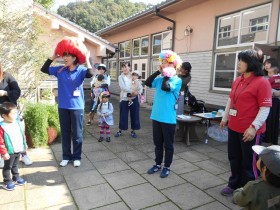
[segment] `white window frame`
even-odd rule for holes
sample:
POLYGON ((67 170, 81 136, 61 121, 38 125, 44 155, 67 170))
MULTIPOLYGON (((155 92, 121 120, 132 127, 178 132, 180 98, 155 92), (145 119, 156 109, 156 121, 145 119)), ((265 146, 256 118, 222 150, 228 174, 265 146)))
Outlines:
POLYGON ((141 37, 140 46, 140 56, 148 56, 149 54, 149 45, 150 41, 148 36, 144 36, 146 37, 141 37), (147 46, 142 46, 142 40, 144 39, 148 39, 148 42, 147 46), (142 49, 143 47, 147 47, 148 48, 147 53, 148 54, 142 54, 142 49))
POLYGON ((268 29, 269 22, 268 21, 269 18, 268 15, 266 16, 255 18, 250 20, 250 23, 249 28, 250 26, 250 30, 251 34, 253 32, 263 31, 267 31, 268 29), (258 23, 258 22, 261 18, 262 20, 266 19, 266 22, 260 23, 258 23), (252 25, 253 20, 254 21, 258 21, 257 22, 255 25, 252 25), (260 30, 257 28, 259 27, 262 26, 263 28, 264 29, 260 30), (256 27, 256 30, 254 31, 251 29, 254 27, 256 27))
POLYGON ((140 52, 141 54, 141 39, 140 38, 134 39, 133 39, 132 43, 133 41, 133 48, 132 53, 133 51, 132 55, 133 57, 137 57, 141 55, 140 52), (139 46, 137 47, 135 47, 135 42, 138 41, 139 42, 139 46), (137 48, 138 50, 138 55, 135 55, 134 53, 137 48))
POLYGON ((157 36, 161 35, 161 41, 160 48, 160 52, 163 50, 170 50, 171 48, 172 43, 172 39, 170 39, 170 47, 168 48, 163 49, 163 35, 167 33, 172 33, 172 31, 163 31, 165 32, 158 33, 153 35, 152 38, 152 55, 158 55, 161 53, 154 53, 154 45, 155 47, 154 42, 154 37, 157 36))
MULTIPOLYGON (((233 47, 252 46, 254 43, 265 44, 268 42, 268 37, 269 33, 268 33, 270 28, 270 24, 272 5, 271 3, 270 3, 259 6, 250 8, 250 9, 239 11, 241 12, 235 12, 231 14, 219 17, 218 20, 218 22, 216 30, 217 34, 215 42, 216 49, 223 49, 233 47), (258 9, 269 6, 268 22, 268 26, 265 40, 254 42, 240 43, 242 26, 243 14, 246 13, 250 12, 254 9, 258 9), (237 16, 235 15, 239 15, 240 17, 239 23, 238 34, 237 44, 222 46, 218 46, 219 36, 220 20, 226 18, 233 16, 237 16)), ((233 31, 233 29, 230 30, 233 31)))
POLYGON ((131 41, 129 40, 127 41, 126 41, 119 43, 119 50, 120 48, 119 58, 130 58, 131 56, 131 41), (123 45, 124 53, 124 57, 121 57, 121 47, 122 49, 121 45, 123 45), (130 54, 129 56, 126 55, 126 51, 129 50, 130 54), (125 46, 129 46, 130 43, 130 49, 129 49, 125 46))
MULTIPOLYGON (((213 77, 212 88, 213 90, 222 91, 229 91, 232 89, 230 88, 225 88, 215 87, 215 80, 217 69, 216 71, 217 57, 218 55, 231 54, 235 54, 235 66, 233 72, 234 70, 233 82, 237 77, 238 73, 237 69, 238 61, 238 53, 241 51, 237 51, 233 52, 225 52, 217 53, 215 54, 214 67, 214 72, 213 77)), ((221 72, 224 70, 219 70, 217 71, 221 72)))

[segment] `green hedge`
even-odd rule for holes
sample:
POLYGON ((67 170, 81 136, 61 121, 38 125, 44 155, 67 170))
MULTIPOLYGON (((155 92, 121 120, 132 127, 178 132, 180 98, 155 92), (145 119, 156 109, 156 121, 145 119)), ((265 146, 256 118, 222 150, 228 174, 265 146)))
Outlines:
POLYGON ((57 131, 59 136, 60 134, 60 127, 58 115, 58 109, 57 105, 53 105, 40 103, 27 103, 25 107, 24 114, 24 118, 26 129, 27 140, 29 144, 29 146, 36 147, 43 147, 48 145, 48 135, 47 131, 48 127, 54 127, 57 131), (30 136, 30 140, 28 139, 30 136))

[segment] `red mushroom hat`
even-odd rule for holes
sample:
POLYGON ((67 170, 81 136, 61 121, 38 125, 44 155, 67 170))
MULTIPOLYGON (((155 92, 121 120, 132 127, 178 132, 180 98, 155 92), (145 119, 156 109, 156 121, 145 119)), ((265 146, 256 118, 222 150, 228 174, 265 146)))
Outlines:
POLYGON ((77 56, 79 63, 81 64, 85 63, 86 59, 87 49, 83 42, 79 39, 75 37, 71 37, 65 36, 57 45, 55 51, 56 54, 62 57, 65 52, 68 53, 72 54, 76 56, 77 56))

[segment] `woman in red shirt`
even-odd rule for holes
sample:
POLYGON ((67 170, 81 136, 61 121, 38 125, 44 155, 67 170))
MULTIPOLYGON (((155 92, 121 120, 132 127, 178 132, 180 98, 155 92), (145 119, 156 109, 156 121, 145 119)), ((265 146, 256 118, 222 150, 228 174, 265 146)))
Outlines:
POLYGON ((268 115, 271 104, 271 90, 269 82, 263 77, 264 73, 262 67, 261 57, 257 50, 246 50, 238 53, 238 71, 241 75, 233 82, 231 92, 226 107, 225 114, 219 126, 223 129, 228 122, 228 157, 231 169, 231 175, 229 178, 228 186, 224 188, 221 192, 222 195, 227 196, 232 195, 234 190, 245 185, 248 181, 256 179, 258 175, 255 162, 256 162, 256 157, 251 147, 260 143, 260 134, 265 132, 265 121, 268 115))

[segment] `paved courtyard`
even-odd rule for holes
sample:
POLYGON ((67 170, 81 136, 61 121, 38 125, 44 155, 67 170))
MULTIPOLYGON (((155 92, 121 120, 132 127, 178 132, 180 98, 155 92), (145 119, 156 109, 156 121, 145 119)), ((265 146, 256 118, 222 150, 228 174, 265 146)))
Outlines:
MULTIPOLYGON (((56 141, 50 148, 29 149, 28 154, 34 162, 31 166, 20 165, 20 173, 29 182, 24 186, 19 186, 13 191, 0 190, 0 209, 24 209, 71 210, 100 209, 104 210, 147 209, 151 210, 160 209, 172 210, 179 209, 213 210, 241 209, 232 203, 232 197, 224 197, 220 195, 220 190, 226 185, 229 174, 229 164, 227 158, 227 148, 226 143, 222 143, 211 140, 205 145, 204 140, 204 133, 206 129, 205 125, 200 125, 201 140, 192 142, 190 147, 176 137, 174 159, 169 177, 164 179, 160 178, 158 173, 151 175, 146 174, 147 169, 154 164, 154 146, 152 142, 152 130, 150 117, 150 108, 141 107, 141 124, 142 128, 138 133, 138 139, 131 138, 129 131, 123 133, 122 137, 116 138, 112 137, 111 143, 103 142, 98 144, 99 131, 96 121, 93 126, 87 127, 84 136, 83 154, 81 167, 75 168, 70 163, 64 168, 58 166, 62 158, 61 143, 56 141)), ((117 99, 112 99, 115 110, 115 126, 111 127, 112 136, 117 131, 118 123, 118 103, 117 99)), ((2 173, 0 179, 2 180, 2 173)))

